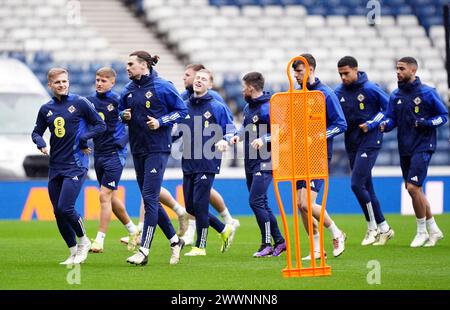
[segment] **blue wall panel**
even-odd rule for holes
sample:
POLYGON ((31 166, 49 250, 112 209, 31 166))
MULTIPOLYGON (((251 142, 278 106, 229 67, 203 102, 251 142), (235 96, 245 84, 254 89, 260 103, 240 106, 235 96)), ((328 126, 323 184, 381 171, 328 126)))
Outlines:
MULTIPOLYGON (((20 219, 30 193, 33 188, 46 188, 48 182, 41 181, 0 182, 0 219, 20 219)), ((358 204, 351 190, 349 177, 338 177, 330 179, 327 209, 331 214, 343 214, 362 213, 358 204)), ((217 179, 213 186, 222 194, 233 215, 248 215, 252 214, 251 210, 248 205, 248 195, 245 179, 217 179)), ((401 185, 402 179, 398 177, 376 177, 373 182, 384 213, 401 213, 401 185)), ((135 181, 122 181, 121 185, 125 187, 125 200, 127 208, 131 216, 138 216, 140 199, 140 194, 135 181)), ((430 177, 426 181, 443 181, 443 196, 444 212, 450 212, 449 200, 450 194, 450 177, 430 177)), ((288 183, 280 185, 280 190, 287 212, 291 214, 291 192, 290 187, 288 183)), ((163 185, 176 197, 176 187, 181 185, 181 180, 166 180, 163 185)), ((75 206, 82 215, 85 208, 85 193, 83 189, 75 206)), ((271 186, 269 192, 269 201, 272 208, 279 214, 273 187, 271 186)), ((87 181, 84 186, 97 186, 95 181, 87 181)))

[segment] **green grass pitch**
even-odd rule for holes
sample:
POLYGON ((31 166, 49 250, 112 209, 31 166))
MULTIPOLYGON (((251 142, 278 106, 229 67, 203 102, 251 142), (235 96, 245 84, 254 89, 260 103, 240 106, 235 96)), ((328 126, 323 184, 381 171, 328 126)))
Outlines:
MULTIPOLYGON (((304 278, 282 278, 281 271, 286 265, 286 256, 256 259, 251 256, 259 246, 259 232, 254 217, 238 217, 241 223, 230 251, 223 254, 219 252, 220 240, 217 233, 210 228, 206 257, 182 257, 180 263, 174 266, 169 265, 170 249, 167 241, 159 229, 155 237, 147 266, 139 267, 129 265, 125 261, 130 254, 124 245, 119 243, 119 238, 127 234, 118 221, 112 222, 105 243, 105 252, 101 254, 89 254, 87 261, 80 266, 80 284, 67 284, 67 274, 72 270, 58 264, 68 256, 68 251, 53 222, 36 222, 0 221, 1 262, 0 267, 0 289, 95 289, 206 290, 259 290, 352 289, 433 289, 450 289, 450 213, 434 217, 446 236, 435 248, 410 248, 409 244, 414 236, 416 227, 414 216, 387 215, 387 219, 397 234, 386 246, 380 247, 371 246, 362 247, 360 243, 367 228, 362 215, 335 215, 334 220, 347 234, 346 250, 341 257, 333 258, 330 233, 325 232, 325 247, 329 257, 327 263, 332 267, 332 275, 328 277, 304 278), (368 284, 367 275, 371 270, 366 266, 370 260, 378 260, 381 268, 380 284, 368 284)), ((86 225, 89 237, 96 237, 97 221, 88 221, 86 225)), ((304 250, 302 255, 307 255, 306 242, 303 242, 304 250)), ((302 229, 302 240, 306 240, 302 229)))

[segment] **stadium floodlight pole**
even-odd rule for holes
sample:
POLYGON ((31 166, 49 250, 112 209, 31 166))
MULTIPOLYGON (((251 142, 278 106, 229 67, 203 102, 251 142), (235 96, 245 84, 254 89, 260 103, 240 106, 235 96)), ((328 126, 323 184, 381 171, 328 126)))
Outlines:
POLYGON ((290 87, 288 92, 277 93, 272 96, 270 102, 271 142, 274 188, 285 232, 287 266, 282 272, 284 277, 324 276, 331 275, 331 268, 325 264, 323 241, 324 216, 328 189, 328 170, 326 128, 326 106, 324 93, 317 91, 309 91, 306 86, 308 81, 309 65, 305 57, 299 56, 291 59, 287 66, 287 72, 290 87), (305 181, 308 209, 308 228, 310 244, 311 267, 302 267, 300 252, 300 240, 297 199, 297 190, 296 186, 299 181, 305 181), (319 223, 320 255, 321 261, 320 266, 316 266, 314 254, 313 223, 311 200, 311 181, 315 179, 324 179, 325 186, 319 223), (279 190, 280 182, 290 181, 292 194, 295 258, 296 262, 294 267, 292 261, 291 244, 287 220, 279 190), (298 60, 304 62, 305 72, 301 90, 294 90, 290 68, 298 60))
MULTIPOLYGON (((450 115, 450 16, 449 18, 450 12, 450 4, 447 4, 443 6, 444 26, 445 32, 445 36, 446 58, 446 68, 447 74, 448 94, 447 92, 448 98, 447 105, 450 115)), ((449 132, 450 130, 450 125, 449 127, 449 132)), ((450 143, 450 138, 449 141, 450 143)))

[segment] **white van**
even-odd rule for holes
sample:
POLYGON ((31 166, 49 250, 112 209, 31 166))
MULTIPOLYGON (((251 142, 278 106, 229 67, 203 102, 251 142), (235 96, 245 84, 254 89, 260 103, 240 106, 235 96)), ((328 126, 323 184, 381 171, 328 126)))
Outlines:
POLYGON ((41 106, 50 100, 49 94, 31 70, 24 64, 14 59, 0 59, 0 144, 1 148, 0 155, 0 179, 7 179, 23 178, 27 176, 39 176, 35 170, 40 166, 48 169, 48 157, 40 154, 35 145, 31 139, 31 134, 34 128, 38 112, 41 106))

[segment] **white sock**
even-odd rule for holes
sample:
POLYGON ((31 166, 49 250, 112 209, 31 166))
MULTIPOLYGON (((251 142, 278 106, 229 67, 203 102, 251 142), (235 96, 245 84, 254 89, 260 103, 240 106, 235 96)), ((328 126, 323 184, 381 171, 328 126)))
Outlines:
POLYGON ((232 218, 230 213, 229 212, 227 208, 225 208, 225 210, 221 212, 220 213, 220 214, 223 219, 225 223, 227 223, 231 222, 232 218))
POLYGON ((426 225, 430 233, 436 233, 440 232, 440 230, 436 223, 434 219, 434 217, 429 218, 431 219, 426 220, 426 225))
POLYGON ((130 220, 130 222, 125 225, 126 229, 128 230, 129 234, 134 234, 138 229, 134 223, 130 220))
POLYGON ((191 236, 193 237, 195 236, 196 228, 196 221, 191 219, 189 219, 188 222, 188 228, 185 233, 183 237, 187 236, 191 236))
POLYGON ((177 202, 176 201, 174 208, 173 206, 173 211, 178 215, 176 216, 181 216, 186 214, 187 213, 184 207, 183 207, 177 202))
POLYGON ((417 233, 425 233, 427 232, 426 225, 426 219, 425 217, 423 218, 416 218, 417 226, 417 233))
POLYGON ((320 237, 319 233, 317 233, 313 235, 314 245, 314 251, 316 252, 320 252, 320 237))
POLYGON ((72 256, 76 255, 77 249, 77 245, 74 246, 69 248, 69 249, 71 256, 72 256))
POLYGON ((149 249, 146 248, 141 246, 139 249, 145 256, 148 256, 149 252, 149 249))
POLYGON ((368 221, 367 223, 368 227, 368 230, 375 230, 377 229, 377 225, 376 222, 372 221, 368 221))
POLYGON ((144 222, 139 222, 138 225, 138 229, 139 231, 143 231, 144 222))
POLYGON ((104 244, 104 240, 106 236, 106 234, 102 232, 98 231, 95 241, 100 244, 102 245, 104 244))
POLYGON ((86 236, 88 235, 84 235, 81 237, 79 237, 79 244, 85 244, 90 242, 88 237, 86 236))
POLYGON ((328 227, 326 228, 329 230, 333 237, 333 239, 335 239, 341 236, 342 233, 335 224, 333 221, 332 224, 328 227))
POLYGON ((170 244, 177 243, 179 242, 179 238, 178 235, 175 234, 170 240, 169 239, 170 244))
POLYGON ((381 222, 383 223, 378 224, 378 229, 379 229, 381 233, 385 233, 389 231, 390 227, 387 223, 386 221, 381 222))

